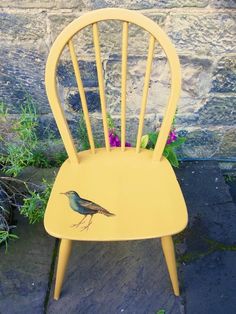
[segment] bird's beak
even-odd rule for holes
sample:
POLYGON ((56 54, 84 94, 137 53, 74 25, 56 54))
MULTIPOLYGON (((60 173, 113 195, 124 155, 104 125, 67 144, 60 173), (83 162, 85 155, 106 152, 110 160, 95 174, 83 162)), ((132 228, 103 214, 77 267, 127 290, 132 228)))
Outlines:
POLYGON ((62 192, 59 194, 67 195, 67 194, 62 192))

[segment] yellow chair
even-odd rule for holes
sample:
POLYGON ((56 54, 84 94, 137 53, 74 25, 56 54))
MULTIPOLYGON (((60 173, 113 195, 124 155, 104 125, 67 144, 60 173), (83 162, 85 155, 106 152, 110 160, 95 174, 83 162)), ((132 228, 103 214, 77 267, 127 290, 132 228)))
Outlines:
POLYGON ((180 92, 181 80, 179 60, 175 50, 165 32, 150 19, 134 11, 123 9, 108 8, 87 13, 70 23, 60 34, 52 46, 46 65, 46 88, 48 99, 68 155, 68 159, 64 162, 59 171, 54 184, 47 207, 44 220, 45 228, 50 235, 61 239, 58 262, 54 298, 59 298, 65 271, 71 249, 72 240, 89 241, 114 241, 144 239, 160 237, 170 277, 175 295, 179 296, 179 290, 174 249, 172 236, 185 228, 188 220, 186 205, 174 172, 166 158, 162 154, 168 137, 180 92), (122 37, 121 102, 121 147, 110 148, 109 140, 103 74, 100 53, 99 33, 98 28, 99 22, 105 20, 118 20, 123 24, 122 37), (125 147, 126 135, 126 85, 127 63, 128 31, 130 23, 136 24, 150 34, 149 47, 147 57, 147 65, 144 83, 136 146, 131 148, 125 147), (160 44, 168 59, 171 75, 171 89, 166 111, 156 146, 153 151, 140 148, 153 54, 155 42, 160 44), (94 143, 83 85, 72 39, 74 35, 91 24, 95 52, 105 140, 105 147, 96 149, 94 143), (90 150, 77 153, 58 95, 56 80, 56 71, 59 59, 66 44, 68 46, 80 95, 90 146, 90 150), (82 198, 94 202, 115 215, 114 216, 94 215, 91 225, 86 228, 76 227, 84 216, 71 209, 68 199, 63 193, 75 190, 82 198))

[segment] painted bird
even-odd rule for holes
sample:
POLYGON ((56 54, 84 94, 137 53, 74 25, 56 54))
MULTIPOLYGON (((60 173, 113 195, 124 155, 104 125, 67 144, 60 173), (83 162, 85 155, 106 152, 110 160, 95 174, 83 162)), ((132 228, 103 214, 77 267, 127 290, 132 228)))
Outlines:
POLYGON ((69 200, 70 206, 73 210, 85 216, 83 218, 78 224, 71 225, 74 227, 78 228, 85 221, 86 217, 90 215, 90 218, 88 224, 81 230, 87 229, 87 231, 92 222, 93 215, 99 213, 109 217, 114 215, 115 214, 111 213, 105 209, 91 201, 81 198, 77 192, 73 191, 67 191, 69 192, 61 193, 67 196, 69 200))

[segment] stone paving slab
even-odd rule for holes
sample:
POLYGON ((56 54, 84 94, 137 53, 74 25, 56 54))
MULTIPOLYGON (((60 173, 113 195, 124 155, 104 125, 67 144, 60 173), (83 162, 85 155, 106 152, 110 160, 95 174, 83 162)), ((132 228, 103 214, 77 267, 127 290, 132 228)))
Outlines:
POLYGON ((189 224, 187 228, 181 235, 176 237, 177 247, 180 262, 179 269, 182 285, 182 295, 184 299, 186 314, 226 314, 232 314, 236 313, 236 300, 235 296, 236 274, 236 268, 234 267, 236 260, 236 206, 229 192, 229 187, 225 182, 222 174, 216 162, 192 163, 184 163, 178 173, 178 175, 187 204, 189 213, 189 224))
POLYGON ((61 297, 58 302, 53 300, 52 289, 47 313, 71 313, 90 314, 94 313, 98 314, 119 313, 136 314, 155 313, 160 309, 165 309, 167 314, 179 314, 183 313, 183 307, 181 304, 181 298, 177 298, 173 295, 171 285, 162 253, 159 240, 134 241, 103 243, 92 243, 78 242, 74 243, 73 252, 68 269, 62 291, 61 297))
POLYGON ((185 307, 186 314, 235 314, 236 312, 235 288, 236 284, 236 252, 216 252, 185 266, 182 272, 182 279, 184 283, 185 307))
POLYGON ((55 243, 55 240, 47 235, 41 223, 40 224, 30 225, 20 214, 16 215, 17 225, 16 233, 20 238, 14 242, 10 241, 7 254, 6 255, 4 246, 0 246, 0 314, 33 314, 42 314, 44 311, 44 304, 47 291, 52 256, 55 243))
POLYGON ((226 183, 217 162, 186 162, 181 164, 181 168, 177 170, 177 174, 187 205, 189 216, 189 223, 188 227, 194 231, 191 240, 198 239, 199 241, 199 237, 204 235, 217 241, 222 241, 226 244, 236 244, 236 206, 229 191, 229 187, 226 183))
POLYGON ((202 162, 197 161, 195 162, 182 162, 179 169, 175 170, 177 176, 183 192, 188 209, 189 213, 190 221, 194 212, 197 211, 198 207, 202 206, 218 204, 229 202, 232 202, 232 197, 230 194, 228 186, 225 181, 217 162, 215 161, 210 161, 202 162))

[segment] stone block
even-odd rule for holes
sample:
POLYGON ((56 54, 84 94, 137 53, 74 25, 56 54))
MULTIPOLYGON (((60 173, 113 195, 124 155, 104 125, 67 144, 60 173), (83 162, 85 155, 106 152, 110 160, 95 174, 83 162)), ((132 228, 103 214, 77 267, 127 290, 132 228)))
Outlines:
POLYGON ((2 0, 0 4, 0 7, 7 8, 11 8, 34 9, 32 8, 39 9, 71 9, 75 8, 79 10, 85 9, 84 1, 80 0, 49 0, 51 1, 45 0, 37 0, 33 1, 29 0, 16 0, 12 1, 6 0, 2 0))
POLYGON ((192 130, 188 130, 187 128, 181 128, 181 126, 176 125, 176 129, 177 129, 180 136, 185 136, 187 140, 182 147, 178 150, 179 152, 178 156, 182 158, 184 157, 193 158, 210 158, 217 157, 219 144, 222 139, 224 135, 224 131, 222 128, 214 130, 212 130, 206 127, 204 128, 197 128, 197 127, 192 130))
POLYGON ((204 97, 209 92, 211 84, 212 76, 212 62, 210 59, 197 57, 184 56, 180 56, 180 60, 182 80, 182 92, 181 97, 186 98, 200 99, 204 97))
POLYGON ((165 0, 156 1, 154 0, 143 0, 145 1, 137 0, 124 0, 120 1, 116 0, 102 0, 96 1, 88 0, 84 0, 85 5, 91 10, 104 8, 105 7, 116 7, 137 10, 162 8, 195 7, 204 7, 208 4, 208 0, 199 0, 201 1, 193 0, 194 1, 188 0, 169 0, 171 1, 165 0))
POLYGON ((0 7, 8 8, 20 8, 24 9, 31 8, 51 8, 55 7, 55 1, 57 0, 49 0, 51 1, 45 0, 37 0, 33 1, 29 0, 18 0, 12 1, 6 0, 2 0, 0 3, 0 7))
MULTIPOLYGON (((84 88, 89 87, 98 87, 97 72, 95 60, 94 62, 86 61, 78 61, 79 68, 80 70, 84 88)), ((71 61, 62 60, 59 64, 57 70, 58 79, 60 84, 64 87, 77 87, 77 84, 72 63, 71 61)))
POLYGON ((38 125, 37 130, 37 135, 40 140, 45 140, 49 138, 57 139, 60 138, 59 130, 58 129, 54 118, 52 114, 47 114, 39 117, 38 125))
POLYGON ((198 259, 195 263, 191 263, 187 265, 181 266, 182 279, 184 283, 184 288, 185 299, 187 300, 185 309, 187 313, 198 314, 200 309, 201 314, 218 313, 216 314, 234 313, 235 311, 234 284, 236 279, 236 275, 235 268, 231 266, 234 265, 236 261, 235 252, 222 252, 215 252, 203 258, 198 259))
MULTIPOLYGON (((149 91, 147 105, 147 114, 154 113, 162 114, 167 103, 169 90, 169 70, 166 58, 158 58, 158 57, 154 59, 149 87, 149 91)), ((140 110, 143 91, 144 78, 146 69, 146 58, 140 57, 141 58, 130 57, 128 61, 127 86, 127 114, 139 114, 140 110)), ((120 112, 121 86, 121 63, 119 59, 111 59, 106 64, 105 73, 106 71, 106 84, 107 100, 108 106, 111 112, 118 113, 120 112)))
MULTIPOLYGON (((43 115, 39 117, 39 121, 37 129, 37 135, 39 139, 43 141, 43 142, 48 140, 53 141, 55 141, 55 146, 57 144, 57 140, 60 139, 60 134, 56 124, 56 122, 52 114, 46 114, 48 115, 43 115)), ((76 112, 73 113, 68 111, 65 111, 65 116, 71 133, 76 143, 78 140, 78 129, 79 123, 80 113, 76 112)))
MULTIPOLYGON (((111 20, 107 22, 100 22, 99 24, 100 42, 102 58, 108 59, 111 54, 121 54, 121 45, 122 25, 120 21, 111 20)), ((129 54, 137 56, 138 55, 147 55, 148 41, 149 37, 147 32, 134 25, 130 25, 129 30, 129 54)), ((74 38, 74 42, 77 54, 80 59, 85 57, 86 59, 90 58, 94 58, 94 50, 91 25, 84 29, 77 35, 74 38)), ((51 14, 48 16, 49 20, 50 30, 52 41, 54 41, 59 34, 64 28, 67 25, 76 18, 82 14, 80 13, 78 14, 67 14, 63 15, 51 14)), ((160 13, 147 13, 146 15, 152 19, 161 26, 163 26, 165 22, 166 14, 160 13)), ((63 57, 67 60, 69 57, 67 51, 63 57)))
POLYGON ((48 16, 49 29, 52 41, 53 42, 60 33, 68 24, 81 15, 81 13, 76 13, 78 14, 73 13, 69 14, 68 13, 60 14, 50 13, 49 11, 48 16))
POLYGON ((210 0, 210 2, 209 3, 211 7, 220 8, 236 8, 236 4, 235 0, 210 0))
POLYGON ((83 0, 54 0, 56 8, 63 9, 76 9, 76 11, 80 11, 84 9, 86 10, 87 9, 83 0))
MULTIPOLYGON (((198 216, 196 212, 201 212, 204 206, 212 206, 216 204, 222 204, 232 202, 232 198, 229 192, 228 186, 225 182, 220 169, 216 161, 187 161, 181 163, 180 168, 174 169, 186 201, 186 203, 191 215, 189 216, 198 216)), ((209 213, 209 217, 211 216, 209 213)))
POLYGON ((229 157, 235 158, 236 154, 236 140, 235 142, 236 136, 236 132, 235 123, 228 131, 227 129, 220 143, 219 144, 219 148, 218 155, 224 157, 226 157, 231 158, 229 157))
POLYGON ((235 28, 235 15, 232 13, 227 13, 223 13, 194 14, 184 13, 186 14, 174 13, 171 14, 166 27, 168 33, 179 53, 187 52, 196 55, 212 56, 219 55, 223 53, 231 53, 235 52, 236 43, 235 28))
POLYGON ((51 112, 50 111, 45 91, 44 80, 44 72, 46 60, 46 52, 38 52, 31 47, 9 46, 2 46, 0 56, 1 71, 2 73, 0 77, 0 89, 1 101, 7 104, 9 114, 10 113, 18 113, 21 111, 20 107, 24 102, 28 95, 35 101, 37 111, 39 114, 51 112))
MULTIPOLYGON (((95 111, 99 112, 101 111, 100 98, 98 91, 86 91, 86 97, 88 109, 90 113, 95 111)), ((82 110, 81 100, 78 92, 74 92, 76 93, 70 93, 67 100, 67 106, 75 112, 82 110)))
MULTIPOLYGON (((40 40, 44 38, 46 34, 46 30, 45 13, 37 14, 39 13, 32 14, 28 13, 8 13, 2 12, 0 14, 1 24, 0 28, 1 32, 0 38, 5 42, 13 42, 13 41, 18 43, 22 41, 33 41, 40 40)), ((4 47, 4 44, 1 45, 4 47)))
POLYGON ((17 225, 17 230, 15 233, 19 236, 19 240, 11 241, 8 249, 8 253, 6 254, 3 247, 0 247, 0 258, 1 262, 0 269, 0 300, 0 313, 14 313, 18 314, 29 313, 44 313, 44 304, 48 287, 48 282, 50 274, 52 257, 55 244, 55 240, 47 235, 41 223, 30 225, 27 220, 18 214, 14 218, 17 225))
POLYGON ((218 97, 214 96, 210 98, 209 98, 198 111, 197 114, 199 116, 198 123, 202 125, 234 125, 236 120, 236 97, 218 97))
POLYGON ((213 74, 211 91, 213 92, 228 93, 236 92, 236 83, 235 85, 236 79, 236 56, 225 56, 220 59, 213 74))

